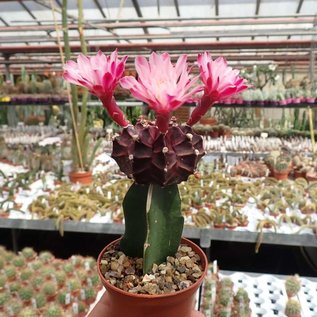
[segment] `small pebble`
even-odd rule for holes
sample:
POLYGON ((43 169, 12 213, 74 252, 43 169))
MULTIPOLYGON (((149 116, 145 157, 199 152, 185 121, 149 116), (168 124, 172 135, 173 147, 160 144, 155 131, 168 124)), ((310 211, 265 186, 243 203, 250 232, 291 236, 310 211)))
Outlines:
POLYGON ((143 265, 143 258, 132 258, 127 256, 122 252, 116 249, 112 249, 106 252, 101 260, 100 267, 106 279, 113 285, 127 292, 138 294, 166 294, 175 292, 189 287, 199 279, 203 275, 199 256, 194 252, 192 248, 182 244, 175 256, 168 256, 165 262, 158 265, 154 264, 152 268, 151 274, 142 275, 143 265))

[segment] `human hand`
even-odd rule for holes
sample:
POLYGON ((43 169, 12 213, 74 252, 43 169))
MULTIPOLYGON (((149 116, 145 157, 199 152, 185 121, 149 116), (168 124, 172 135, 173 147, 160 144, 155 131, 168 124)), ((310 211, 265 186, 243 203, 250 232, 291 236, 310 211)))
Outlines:
MULTIPOLYGON (((109 297, 107 292, 105 292, 89 315, 86 317, 111 317, 109 314, 109 297)), ((192 313, 191 317, 204 317, 204 315, 200 312, 193 310, 192 313)))

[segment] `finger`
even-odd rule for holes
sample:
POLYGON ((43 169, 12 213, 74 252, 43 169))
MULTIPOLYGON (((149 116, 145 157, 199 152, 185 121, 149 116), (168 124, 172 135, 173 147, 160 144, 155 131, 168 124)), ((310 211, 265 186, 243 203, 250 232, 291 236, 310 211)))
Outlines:
POLYGON ((108 293, 109 292, 105 292, 100 299, 89 315, 86 317, 108 317, 109 298, 108 293))

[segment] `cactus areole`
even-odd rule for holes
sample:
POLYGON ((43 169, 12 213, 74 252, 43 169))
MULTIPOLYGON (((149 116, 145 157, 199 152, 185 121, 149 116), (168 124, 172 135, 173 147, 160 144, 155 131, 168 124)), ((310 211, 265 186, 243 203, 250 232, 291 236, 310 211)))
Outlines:
POLYGON ((187 56, 182 54, 174 65, 168 53, 159 54, 151 53, 149 60, 139 55, 134 62, 139 79, 130 76, 122 77, 127 56, 119 60, 117 50, 108 57, 100 52, 91 57, 80 55, 76 62, 68 61, 64 68, 64 78, 71 83, 83 86, 99 98, 111 118, 122 127, 121 133, 114 138, 112 156, 126 175, 134 181, 124 198, 123 205, 125 220, 125 232, 120 244, 121 249, 126 255, 134 257, 143 257, 143 267, 144 273, 150 272, 154 263, 159 264, 165 261, 167 256, 174 256, 180 243, 184 220, 181 214, 181 201, 177 185, 195 172, 198 162, 204 154, 202 138, 193 132, 191 127, 210 109, 213 104, 247 88, 246 81, 239 76, 237 70, 231 69, 223 58, 213 60, 209 53, 200 54, 197 60, 202 84, 198 84, 199 76, 191 76, 187 61, 187 56), (124 88, 129 90, 134 97, 146 103, 156 114, 155 122, 140 119, 134 126, 129 123, 113 97, 115 87, 119 83, 124 88), (198 101, 195 109, 185 125, 178 124, 172 116, 172 112, 187 102, 198 101))

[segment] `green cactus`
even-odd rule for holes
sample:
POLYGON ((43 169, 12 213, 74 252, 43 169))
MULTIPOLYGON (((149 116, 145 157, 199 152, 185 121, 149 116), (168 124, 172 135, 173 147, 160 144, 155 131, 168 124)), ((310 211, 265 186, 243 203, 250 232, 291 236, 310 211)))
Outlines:
POLYGON ((44 311, 43 314, 44 317, 62 317, 63 315, 63 311, 59 304, 54 304, 52 303, 47 306, 44 311))
POLYGON ((40 289, 44 282, 44 278, 42 276, 38 275, 34 276, 31 280, 31 284, 34 289, 40 289))
POLYGON ((286 304, 285 311, 285 315, 289 317, 300 316, 301 311, 301 307, 300 303, 296 300, 292 299, 289 299, 286 304))
POLYGON ((32 277, 33 273, 30 269, 23 269, 25 270, 21 271, 20 275, 20 279, 23 281, 27 281, 28 280, 32 277))
POLYGON ((95 298, 97 294, 95 289, 92 287, 85 287, 84 290, 84 292, 86 300, 93 299, 95 298))
POLYGON ((66 276, 65 272, 61 271, 57 271, 54 276, 55 276, 56 281, 58 286, 60 286, 64 285, 66 280, 66 276))
POLYGON ((11 280, 15 279, 17 274, 16 269, 13 265, 9 265, 4 268, 4 272, 6 276, 9 280, 11 280))
POLYGON ((39 273, 42 277, 46 279, 50 279, 55 276, 55 269, 52 267, 48 266, 44 266, 40 269, 39 273))
POLYGON ((82 256, 78 255, 72 255, 69 260, 70 260, 71 263, 75 266, 81 266, 84 260, 82 256))
POLYGON ((16 280, 15 282, 11 282, 9 285, 9 289, 11 293, 15 293, 19 291, 21 288, 21 283, 17 282, 16 280))
POLYGON ((28 260, 32 259, 36 256, 36 252, 31 248, 30 247, 26 247, 22 249, 21 252, 21 253, 24 257, 24 258, 28 260))
POLYGON ((1 257, 0 259, 0 269, 1 271, 4 267, 4 263, 5 263, 3 259, 1 257))
POLYGON ((292 297, 296 295, 299 291, 301 288, 301 282, 298 275, 293 275, 295 276, 290 276, 286 279, 285 284, 285 289, 288 297, 292 297))
POLYGON ((232 290, 229 288, 222 288, 219 295, 219 302, 222 306, 227 307, 229 306, 232 300, 232 290))
POLYGON ((16 256, 13 252, 9 251, 7 251, 4 255, 4 257, 7 262, 11 262, 16 256))
POLYGON ((91 275, 89 278, 87 278, 88 285, 93 286, 98 286, 96 285, 100 284, 100 280, 98 275, 96 274, 91 275))
POLYGON ((52 253, 48 251, 44 251, 39 254, 39 258, 43 263, 48 264, 54 259, 54 257, 52 253))
POLYGON ((39 293, 35 295, 34 298, 37 310, 38 309, 43 308, 46 304, 47 303, 46 296, 44 295, 45 294, 39 293))
POLYGON ((238 302, 249 303, 250 301, 248 294, 248 293, 245 289, 241 288, 239 288, 235 296, 235 300, 238 302))
POLYGON ((12 298, 6 305, 6 310, 10 316, 14 316, 18 315, 18 313, 23 309, 22 304, 20 300, 12 298))
POLYGON ((46 79, 44 80, 43 80, 41 88, 43 90, 39 92, 42 92, 40 93, 48 94, 52 93, 53 88, 52 85, 51 81, 47 79, 46 79))
POLYGON ((94 270, 96 267, 96 260, 92 257, 87 257, 84 262, 85 269, 88 270, 86 269, 94 270))
POLYGON ((26 307, 22 309, 18 315, 18 317, 38 317, 39 315, 36 309, 30 307, 26 307))
POLYGON ((87 276, 87 271, 85 269, 81 268, 77 270, 76 273, 77 278, 82 282, 86 280, 87 276))
POLYGON ((60 289, 57 294, 57 302, 61 305, 68 305, 70 303, 71 297, 69 291, 65 288, 61 289, 60 289))
POLYGON ((4 286, 5 286, 7 281, 7 277, 5 275, 1 274, 0 277, 0 289, 4 288, 4 286))
POLYGON ((74 265, 72 263, 68 262, 67 262, 63 265, 63 269, 66 274, 73 274, 75 270, 74 265))
POLYGON ((23 301, 27 301, 31 300, 32 296, 33 298, 34 292, 33 290, 32 287, 28 286, 24 286, 19 289, 18 294, 21 300, 23 301))
POLYGON ((221 284, 221 288, 230 288, 230 290, 233 286, 234 285, 232 280, 228 277, 224 278, 223 278, 220 283, 221 284))
POLYGON ((79 279, 75 278, 72 278, 68 280, 67 285, 68 288, 70 292, 75 292, 79 290, 80 290, 81 286, 81 283, 79 279))
POLYGON ((279 161, 278 163, 277 161, 274 167, 275 170, 279 172, 283 172, 288 170, 289 168, 289 163, 285 161, 279 161))
POLYGON ((34 260, 36 261, 32 261, 30 264, 31 268, 35 271, 36 271, 40 270, 43 266, 43 265, 42 261, 38 260, 34 260))
POLYGON ((42 292, 47 296, 52 296, 56 294, 57 290, 57 286, 55 282, 48 282, 50 281, 46 282, 45 283, 41 289, 42 292))
POLYGON ((80 315, 86 312, 87 310, 87 305, 82 301, 78 301, 78 315, 80 315))
POLYGON ((219 312, 219 317, 230 317, 231 315, 231 308, 229 307, 222 307, 219 312))
POLYGON ((144 261, 143 272, 146 273, 150 272, 154 263, 159 264, 165 261, 167 256, 174 255, 177 251, 180 242, 184 221, 181 212, 181 203, 177 184, 162 187, 154 184, 146 185, 137 185, 135 182, 130 188, 125 197, 123 203, 124 214, 126 223, 125 232, 120 244, 122 250, 126 255, 134 257, 143 257, 144 261))
POLYGON ((1 292, 0 295, 0 308, 5 306, 9 300, 10 299, 10 295, 6 292, 1 292))

